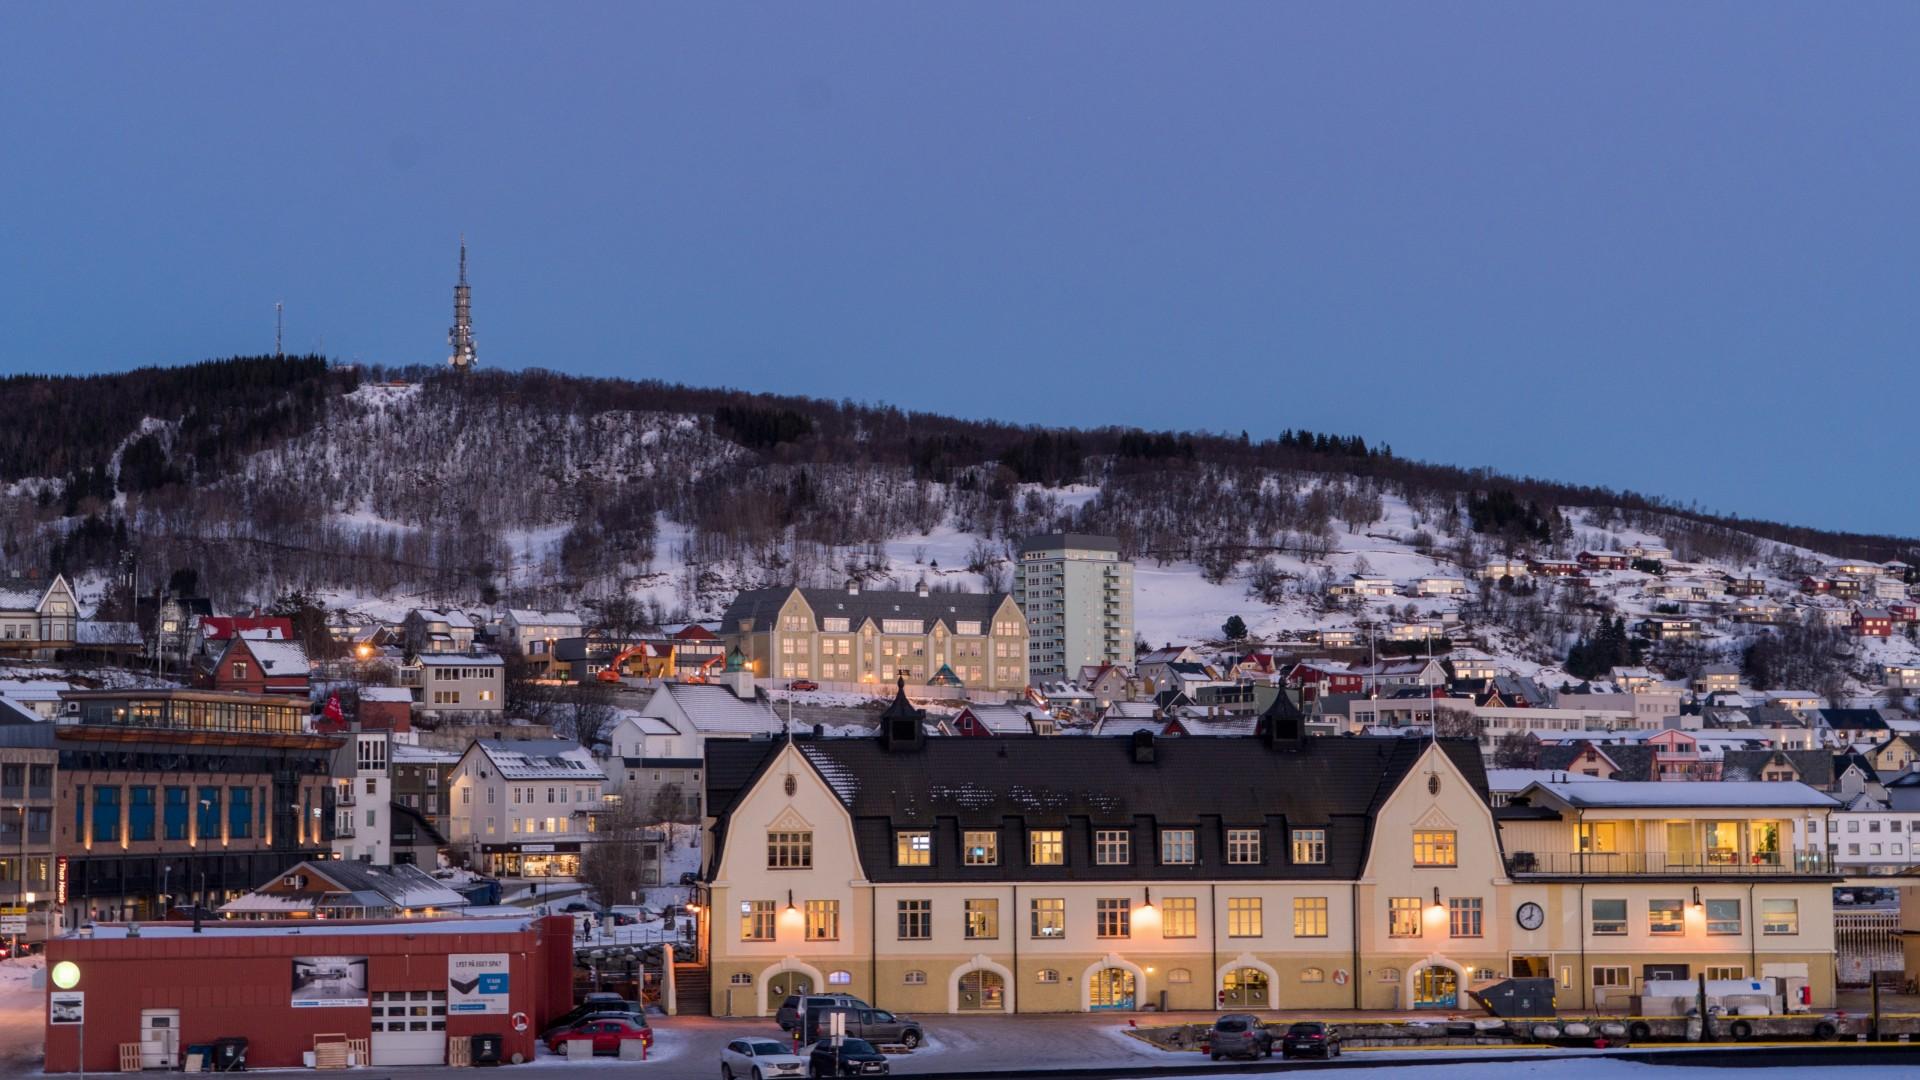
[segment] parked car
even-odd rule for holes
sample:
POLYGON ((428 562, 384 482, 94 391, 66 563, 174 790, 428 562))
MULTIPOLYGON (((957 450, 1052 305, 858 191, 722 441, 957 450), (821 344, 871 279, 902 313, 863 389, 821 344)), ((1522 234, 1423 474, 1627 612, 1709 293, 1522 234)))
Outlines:
POLYGON ((575 901, 567 904, 560 909, 564 913, 572 913, 591 912, 594 910, 593 906, 582 901, 575 901))
POLYGON ((810 1041, 827 1038, 831 1029, 833 1016, 839 1014, 847 1017, 843 1034, 876 1043, 898 1043, 912 1050, 924 1042, 924 1033, 918 1021, 885 1011, 862 1006, 835 1007, 808 1009, 808 1027, 803 1037, 810 1041))
POLYGON ((1208 1043, 1212 1060, 1218 1061, 1225 1057, 1238 1057, 1255 1058, 1272 1056, 1274 1034, 1263 1025, 1259 1018, 1249 1014, 1226 1014, 1217 1019, 1208 1037, 1208 1043))
POLYGON ((613 924, 617 926, 634 925, 638 923, 637 917, 631 914, 616 912, 611 917, 613 924))
POLYGON ((831 1007, 867 1007, 865 1002, 851 995, 839 994, 821 995, 788 995, 776 1011, 776 1020, 783 1031, 797 1031, 802 1025, 803 1011, 831 1007))
POLYGON ((1339 1057, 1341 1052, 1341 1041, 1338 1031, 1334 1026, 1321 1022, 1297 1022, 1290 1025, 1281 1041, 1281 1055, 1283 1059, 1300 1056, 1339 1057))
POLYGON ((883 1055, 869 1043, 859 1038, 846 1038, 836 1043, 821 1042, 814 1045, 808 1060, 809 1067, 808 1076, 814 1078, 886 1075, 890 1073, 889 1063, 883 1055))
POLYGON ((651 1028, 635 1018, 624 1016, 604 1016, 587 1019, 567 1030, 556 1033, 547 1040, 549 1049, 556 1054, 565 1053, 566 1044, 576 1041, 590 1041, 595 1054, 617 1054, 623 1042, 638 1040, 643 1046, 650 1047, 653 1039, 651 1028))
POLYGON ((807 1062, 786 1044, 769 1039, 748 1038, 731 1041, 721 1052, 721 1071, 723 1080, 772 1080, 779 1077, 800 1077, 806 1072, 807 1062))
POLYGON ((797 679, 789 682, 789 689, 793 691, 800 691, 807 692, 819 690, 819 684, 813 681, 804 679, 797 679))
POLYGON ((573 1027, 586 1020, 595 1019, 629 1017, 644 1024, 644 1009, 639 1003, 626 1000, 614 994, 590 994, 589 1000, 557 1018, 543 1033, 542 1039, 573 1027))

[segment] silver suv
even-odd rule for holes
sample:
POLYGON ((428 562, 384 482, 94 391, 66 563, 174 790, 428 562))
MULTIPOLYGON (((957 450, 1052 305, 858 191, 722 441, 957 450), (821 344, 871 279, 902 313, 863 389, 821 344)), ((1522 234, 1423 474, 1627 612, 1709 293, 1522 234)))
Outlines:
POLYGON ((851 995, 841 994, 820 995, 788 995, 776 1011, 776 1020, 782 1030, 789 1032, 800 1030, 806 1015, 826 1008, 868 1008, 864 1001, 851 995))
POLYGON ((1250 1014, 1226 1014, 1217 1019, 1208 1037, 1210 1056, 1216 1062, 1228 1056, 1254 1058, 1272 1056, 1274 1036, 1258 1018, 1250 1014))

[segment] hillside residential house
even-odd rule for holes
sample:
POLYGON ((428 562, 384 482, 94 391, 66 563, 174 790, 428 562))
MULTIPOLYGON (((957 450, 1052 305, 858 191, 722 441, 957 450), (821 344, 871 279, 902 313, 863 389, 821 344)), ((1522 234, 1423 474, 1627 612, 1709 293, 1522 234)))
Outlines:
POLYGON ((1681 641, 1698 639, 1701 632, 1700 619, 1685 616, 1654 614, 1635 624, 1635 630, 1647 638, 1657 641, 1681 641))
POLYGON ((310 691, 310 665, 304 649, 296 642, 238 636, 231 639, 215 661, 209 679, 212 689, 257 694, 280 694, 305 699, 310 691))
POLYGON ((1499 671, 1496 660, 1491 656, 1476 649, 1458 648, 1451 651, 1443 661, 1452 678, 1458 680, 1490 680, 1498 677, 1499 671))
POLYGON ((421 717, 434 718, 466 714, 488 714, 503 711, 505 704, 505 666, 502 657, 492 654, 441 654, 423 653, 402 664, 399 670, 401 685, 413 693, 416 714, 421 717))
POLYGON ((1634 557, 1625 552, 1604 550, 1596 551, 1583 549, 1576 557, 1576 562, 1583 568, 1589 570, 1625 570, 1629 568, 1634 557))
POLYGON ((1394 581, 1387 577, 1355 574, 1349 582, 1349 590, 1352 595, 1379 597, 1393 596, 1397 591, 1394 581))
POLYGON ((76 643, 79 608, 76 596, 63 574, 54 574, 49 580, 33 576, 0 580, 0 655, 52 660, 56 650, 67 648, 76 643))
POLYGON ((1892 618, 1885 609, 1873 608, 1862 608, 1854 611, 1851 616, 1850 623, 1851 632, 1858 637, 1866 637, 1889 638, 1892 633, 1892 618))
POLYGON ((1133 657, 1133 563, 1120 558, 1117 538, 1071 533, 1032 535, 1023 540, 1014 569, 1012 596, 1026 617, 1029 631, 1029 678, 1036 682, 1063 679, 1087 664, 1125 664, 1133 657))
POLYGON ((416 608, 408 612, 402 623, 402 639, 407 650, 414 653, 448 654, 471 652, 474 643, 475 627, 469 616, 457 610, 440 611, 428 609, 416 608))
POLYGON ((952 723, 956 735, 964 737, 989 737, 1007 735, 1050 735, 1055 733, 1054 721, 1047 714, 1029 707, 1023 708, 1010 705, 995 705, 973 704, 962 708, 952 723))
POLYGON ((1560 1006, 1626 1008, 1647 968, 1743 978, 1750 966, 1807 977, 1816 1009, 1832 1002, 1830 873, 1791 848, 1791 817, 1828 812, 1834 801, 1796 784, 1766 784, 1768 801, 1712 785, 1534 784, 1528 806, 1507 808, 1530 860, 1506 861, 1478 749, 1457 740, 1305 738, 1296 726, 1262 723, 1256 737, 1033 739, 1003 759, 996 740, 927 739, 913 710, 896 700, 878 738, 716 743, 709 778, 711 908, 718 913, 711 944, 715 1013, 769 1016, 784 994, 829 986, 903 1013, 1130 1011, 1150 1002, 1177 1010, 1462 1009, 1469 982, 1506 975, 1561 976, 1560 1006), (1620 801, 1577 802, 1579 788, 1628 788, 1620 801), (1709 918, 1684 918, 1697 890, 1709 918), (1607 857, 1582 863, 1602 843, 1607 857))
POLYGON ((1719 692, 1731 693, 1738 690, 1741 682, 1742 674, 1740 666, 1732 664, 1711 664, 1703 667, 1693 680, 1693 688, 1697 693, 1707 694, 1719 692))
POLYGON ((1531 571, 1530 565, 1524 560, 1518 559, 1498 559, 1485 562, 1475 571, 1476 577, 1497 582, 1504 577, 1517 581, 1530 575, 1531 571))
POLYGON ((1452 575, 1427 575, 1417 578, 1413 583, 1411 595, 1427 597, 1460 595, 1468 592, 1468 585, 1465 579, 1452 575))
POLYGON ((1881 667, 1884 686, 1891 689, 1920 689, 1920 665, 1888 663, 1881 667))
POLYGON ((881 685, 903 676, 914 685, 925 685, 945 666, 969 690, 1019 694, 1028 686, 1028 632, 1025 618, 1010 594, 913 591, 864 591, 855 582, 843 590, 778 587, 739 593, 723 614, 721 633, 731 652, 738 649, 752 673, 759 678, 800 679, 881 685))
POLYGON ((1130 678, 1125 668, 1114 664, 1082 666, 1077 682, 1078 687, 1090 695, 1096 708, 1103 709, 1117 701, 1127 699, 1130 693, 1130 678))
POLYGON ((584 844, 591 842, 596 818, 603 810, 603 792, 609 778, 594 757, 576 743, 566 740, 513 740, 475 739, 450 773, 449 842, 467 848, 486 872, 507 876, 570 877, 578 874, 584 844))
POLYGON ((547 611, 508 608, 499 619, 501 646, 503 650, 531 658, 544 657, 552 651, 553 643, 562 638, 581 636, 585 624, 577 613, 561 611, 547 611))

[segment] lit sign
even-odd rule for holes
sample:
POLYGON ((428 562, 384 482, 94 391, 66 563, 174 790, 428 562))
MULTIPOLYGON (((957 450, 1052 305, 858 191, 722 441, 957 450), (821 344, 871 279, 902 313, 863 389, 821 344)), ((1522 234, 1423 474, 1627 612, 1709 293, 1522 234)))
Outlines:
POLYGON ((69 891, 69 864, 67 856, 57 857, 56 870, 56 903, 63 905, 67 903, 69 891))

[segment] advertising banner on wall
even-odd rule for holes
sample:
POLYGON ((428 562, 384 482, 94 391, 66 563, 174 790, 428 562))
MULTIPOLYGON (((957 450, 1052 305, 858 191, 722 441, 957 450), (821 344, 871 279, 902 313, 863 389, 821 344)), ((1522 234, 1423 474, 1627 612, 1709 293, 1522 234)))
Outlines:
POLYGON ((510 1010, 509 954, 450 954, 448 960, 448 1014, 507 1014, 510 1010))
POLYGON ((317 957, 296 957, 292 959, 291 1004, 295 1008, 369 1006, 367 970, 368 964, 366 957, 321 956, 317 957))

